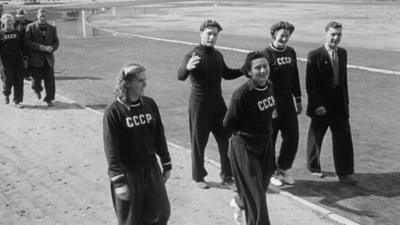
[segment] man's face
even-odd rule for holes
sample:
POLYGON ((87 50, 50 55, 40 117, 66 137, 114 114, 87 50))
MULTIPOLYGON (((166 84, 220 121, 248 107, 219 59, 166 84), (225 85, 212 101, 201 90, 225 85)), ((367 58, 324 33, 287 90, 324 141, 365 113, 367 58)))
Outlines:
POLYGON ((275 35, 274 44, 278 47, 284 47, 287 43, 289 41, 290 35, 291 35, 289 30, 285 29, 281 29, 277 31, 276 31, 275 35))
POLYGON ((147 85, 146 82, 147 78, 145 72, 146 71, 144 71, 139 73, 130 81, 128 81, 127 85, 128 89, 128 93, 132 96, 139 97, 144 95, 144 90, 147 85))
POLYGON ((257 58, 251 61, 251 70, 249 71, 249 75, 250 77, 254 82, 257 86, 264 86, 269 77, 270 70, 269 67, 268 61, 264 57, 258 58, 257 58))
POLYGON ((200 40, 201 45, 211 47, 215 45, 217 40, 218 34, 219 33, 217 28, 215 27, 206 27, 200 34, 201 42, 200 40))
POLYGON ((333 28, 331 27, 326 33, 326 45, 330 47, 331 48, 336 48, 339 44, 341 40, 342 32, 342 28, 333 28))
POLYGON ((43 11, 39 12, 38 11, 37 18, 40 23, 46 23, 47 21, 47 12, 43 11))

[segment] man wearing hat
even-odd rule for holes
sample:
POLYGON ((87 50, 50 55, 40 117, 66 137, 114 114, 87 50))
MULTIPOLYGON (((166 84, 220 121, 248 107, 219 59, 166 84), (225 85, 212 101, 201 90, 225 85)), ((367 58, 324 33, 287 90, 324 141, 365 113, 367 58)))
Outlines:
POLYGON ((36 21, 27 25, 25 36, 25 43, 29 49, 29 65, 32 72, 32 88, 39 99, 41 99, 42 83, 42 79, 44 82, 44 86, 46 93, 44 100, 50 108, 52 106, 52 102, 55 97, 55 88, 54 67, 55 63, 54 56, 54 52, 59 48, 59 40, 57 34, 56 27, 48 23, 47 20, 48 11, 44 9, 39 9, 37 12, 37 21, 36 21))
MULTIPOLYGON (((24 38, 26 28, 29 23, 32 23, 32 21, 27 19, 26 17, 27 13, 26 10, 20 8, 16 10, 15 19, 16 17, 16 19, 14 23, 14 28, 19 31, 22 35, 22 38, 24 38)), ((24 46, 22 50, 23 54, 24 69, 23 73, 24 77, 26 80, 30 80, 30 72, 28 67, 29 65, 29 50, 28 48, 24 46)))

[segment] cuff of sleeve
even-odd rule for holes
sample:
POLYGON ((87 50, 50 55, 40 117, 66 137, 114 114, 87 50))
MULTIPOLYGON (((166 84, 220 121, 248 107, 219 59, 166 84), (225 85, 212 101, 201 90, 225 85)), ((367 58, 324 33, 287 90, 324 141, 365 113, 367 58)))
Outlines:
POLYGON ((295 97, 296 103, 302 102, 302 101, 301 97, 295 97))
POLYGON ((163 171, 168 171, 172 169, 172 164, 170 160, 169 162, 163 163, 162 162, 163 171))
POLYGON ((117 175, 111 178, 110 180, 114 188, 123 186, 123 185, 127 184, 127 180, 125 175, 123 174, 119 174, 121 175, 117 175))

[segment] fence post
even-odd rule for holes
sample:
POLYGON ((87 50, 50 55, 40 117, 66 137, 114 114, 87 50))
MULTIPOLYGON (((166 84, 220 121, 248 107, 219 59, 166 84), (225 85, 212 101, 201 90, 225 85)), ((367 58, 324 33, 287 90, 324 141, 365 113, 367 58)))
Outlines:
POLYGON ((83 37, 85 38, 87 37, 86 32, 86 23, 85 10, 82 10, 81 16, 82 18, 82 29, 83 37))

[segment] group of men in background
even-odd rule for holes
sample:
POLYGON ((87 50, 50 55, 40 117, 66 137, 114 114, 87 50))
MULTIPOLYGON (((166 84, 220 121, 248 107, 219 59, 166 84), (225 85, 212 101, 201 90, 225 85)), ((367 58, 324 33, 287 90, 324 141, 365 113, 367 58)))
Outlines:
POLYGON ((44 82, 44 88, 47 94, 43 99, 50 108, 53 104, 55 96, 54 61, 54 51, 56 51, 59 45, 59 41, 55 26, 47 22, 48 11, 44 9, 39 9, 36 16, 37 20, 33 22, 27 19, 27 12, 23 9, 17 9, 15 17, 10 13, 3 14, 3 7, 1 4, 0 54, 1 56, 0 66, 1 70, 1 78, 3 82, 3 92, 5 100, 5 104, 9 104, 11 92, 13 92, 13 100, 15 107, 22 108, 24 79, 31 80, 33 89, 38 99, 41 100, 42 84, 42 79, 44 82))

